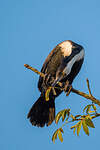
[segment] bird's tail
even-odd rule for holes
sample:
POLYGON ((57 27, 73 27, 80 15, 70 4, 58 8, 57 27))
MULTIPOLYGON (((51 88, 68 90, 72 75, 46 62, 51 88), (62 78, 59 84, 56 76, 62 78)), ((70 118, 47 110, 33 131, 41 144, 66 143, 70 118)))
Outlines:
POLYGON ((32 125, 40 127, 42 127, 46 124, 48 126, 52 123, 55 118, 55 105, 54 98, 49 100, 50 101, 46 101, 44 97, 44 96, 41 95, 38 99, 33 105, 28 114, 27 118, 29 118, 31 123, 32 123, 32 125))

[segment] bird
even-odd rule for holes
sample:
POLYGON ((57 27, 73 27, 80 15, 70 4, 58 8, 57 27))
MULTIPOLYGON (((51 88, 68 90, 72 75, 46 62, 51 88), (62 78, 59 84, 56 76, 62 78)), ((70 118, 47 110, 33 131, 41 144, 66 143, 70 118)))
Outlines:
POLYGON ((32 125, 39 127, 50 126, 55 119, 55 98, 59 96, 63 91, 61 87, 66 87, 66 92, 67 91, 69 86, 73 84, 72 83, 75 78, 79 72, 82 66, 84 59, 85 52, 83 46, 80 45, 70 40, 65 40, 57 45, 50 53, 47 57, 42 67, 41 71, 44 75, 44 77, 39 76, 38 87, 39 90, 41 94, 37 101, 34 103, 29 112, 27 116, 27 117, 30 121, 32 125), (55 94, 52 89, 49 94, 49 99, 47 102, 46 99, 45 94, 47 90, 49 87, 53 87, 54 91, 55 89, 55 94), (61 83, 61 85, 58 84, 61 83))

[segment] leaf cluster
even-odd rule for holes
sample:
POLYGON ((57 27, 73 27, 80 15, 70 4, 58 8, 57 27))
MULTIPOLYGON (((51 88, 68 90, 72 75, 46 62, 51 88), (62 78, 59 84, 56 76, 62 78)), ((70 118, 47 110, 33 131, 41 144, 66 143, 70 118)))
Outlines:
POLYGON ((75 132, 78 137, 79 135, 79 134, 83 126, 83 132, 84 130, 85 134, 89 136, 89 128, 95 128, 93 121, 94 118, 98 117, 98 115, 100 116, 99 112, 98 114, 97 111, 97 109, 95 105, 93 104, 94 103, 90 104, 84 107, 82 115, 79 114, 74 116, 71 112, 71 110, 69 109, 65 109, 61 111, 56 115, 55 119, 55 123, 58 124, 60 119, 62 119, 62 122, 64 122, 62 126, 54 132, 53 137, 52 135, 52 140, 55 144, 55 140, 57 139, 57 134, 61 142, 63 142, 62 133, 64 133, 63 128, 66 124, 71 123, 77 122, 75 123, 77 124, 75 124, 69 128, 72 129, 73 129, 73 133, 75 134, 75 132))

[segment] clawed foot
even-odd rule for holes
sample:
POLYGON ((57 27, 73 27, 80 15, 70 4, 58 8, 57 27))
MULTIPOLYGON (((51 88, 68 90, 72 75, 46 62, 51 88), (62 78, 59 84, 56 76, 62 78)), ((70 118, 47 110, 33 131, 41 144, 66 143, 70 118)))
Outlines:
POLYGON ((72 88, 72 85, 67 86, 69 87, 68 91, 66 95, 67 96, 69 96, 70 93, 72 88))
POLYGON ((72 84, 71 86, 68 81, 67 81, 64 87, 65 94, 67 92, 66 96, 69 96, 70 93, 72 88, 72 84))

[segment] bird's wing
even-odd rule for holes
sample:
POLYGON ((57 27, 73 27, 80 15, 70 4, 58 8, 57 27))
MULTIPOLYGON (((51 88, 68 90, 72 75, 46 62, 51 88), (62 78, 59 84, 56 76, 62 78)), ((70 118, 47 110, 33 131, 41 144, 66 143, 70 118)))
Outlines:
POLYGON ((52 85, 53 87, 60 81, 64 78, 68 77, 67 76, 70 72, 70 67, 68 66, 66 61, 64 61, 70 59, 67 57, 68 58, 63 58, 60 65, 59 66, 56 72, 56 76, 54 81, 52 85))
POLYGON ((46 73, 47 73, 47 70, 45 69, 49 68, 47 67, 51 65, 49 64, 51 64, 53 60, 58 61, 54 58, 57 58, 57 53, 58 55, 60 51, 60 47, 58 46, 56 46, 49 54, 46 59, 42 67, 41 72, 46 73))
POLYGON ((67 78, 70 74, 70 78, 73 78, 71 80, 74 78, 79 71, 84 59, 84 51, 80 51, 82 52, 78 54, 77 50, 76 52, 75 50, 72 54, 71 52, 71 55, 63 58, 59 67, 58 68, 56 73, 56 77, 53 84, 51 85, 54 86, 58 83, 56 82, 62 81, 60 80, 67 78), (74 69, 73 67, 74 65, 74 69), (76 68, 78 69, 75 69, 76 68))
MULTIPOLYGON (((61 51, 61 47, 60 46, 56 46, 50 53, 47 57, 45 61, 41 70, 41 73, 42 71, 45 75, 54 77, 55 79, 56 75, 56 72, 60 65, 63 58, 62 52, 61 51)), ((41 87, 43 82, 43 78, 41 77, 39 77, 38 87, 41 92, 41 87)))

